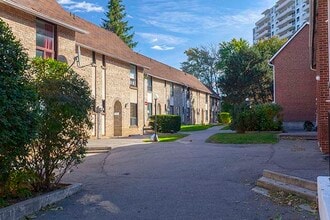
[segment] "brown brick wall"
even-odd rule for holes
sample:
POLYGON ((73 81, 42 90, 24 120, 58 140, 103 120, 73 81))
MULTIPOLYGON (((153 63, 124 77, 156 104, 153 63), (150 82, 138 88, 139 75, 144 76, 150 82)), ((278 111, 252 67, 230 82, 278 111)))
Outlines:
POLYGON ((317 74, 321 77, 317 84, 318 93, 317 94, 318 132, 318 138, 320 146, 321 151, 325 153, 328 152, 328 119, 327 114, 330 109, 330 105, 327 101, 329 98, 329 92, 328 83, 329 79, 328 50, 328 22, 326 22, 328 19, 328 7, 327 0, 319 0, 318 3, 317 17, 316 36, 317 40, 316 57, 317 62, 316 63, 317 74))
MULTIPOLYGON (((174 110, 174 114, 182 116, 182 122, 187 124, 186 117, 187 110, 186 101, 186 97, 183 86, 178 84, 174 83, 174 95, 172 98, 170 94, 170 90, 171 82, 167 81, 153 77, 153 92, 147 92, 147 81, 145 78, 145 102, 149 103, 152 102, 153 104, 153 115, 155 110, 154 107, 154 100, 152 94, 158 94, 159 98, 157 101, 161 107, 161 114, 169 114, 171 104, 173 104, 174 110), (185 109, 185 113, 183 113, 182 107, 186 108, 185 109)), ((202 92, 191 90, 192 96, 192 106, 190 107, 191 111, 191 116, 193 119, 193 121, 189 123, 198 124, 202 124, 200 123, 208 124, 210 119, 209 116, 209 104, 211 103, 206 104, 206 94, 202 92)), ((147 109, 145 109, 145 117, 146 121, 145 124, 148 125, 148 118, 147 109)), ((147 108, 147 106, 144 107, 147 108)))
POLYGON ((22 44, 27 50, 29 57, 34 57, 36 53, 35 49, 36 47, 36 19, 35 17, 15 9, 2 4, 0 4, 0 18, 9 24, 15 36, 20 40, 22 44))
MULTIPOLYGON (((99 130, 99 137, 114 137, 114 117, 115 113, 114 108, 116 101, 120 101, 122 108, 122 136, 134 135, 143 133, 143 127, 147 119, 147 107, 144 102, 147 101, 147 88, 144 78, 144 70, 138 67, 138 84, 137 88, 131 88, 129 84, 130 63, 124 62, 106 56, 106 64, 104 68, 102 65, 102 55, 96 52, 96 63, 92 65, 92 51, 81 47, 80 67, 75 64, 71 67, 86 80, 89 84, 96 101, 96 106, 102 106, 102 99, 105 98, 105 111, 100 114, 99 120, 97 120, 97 114, 93 113, 93 119, 96 124, 91 132, 94 138, 99 130), (130 103, 138 103, 138 126, 130 126, 130 103), (102 90, 105 87, 105 97, 103 97, 102 90), (102 85, 105 77, 105 86, 102 85)), ((36 18, 18 10, 0 4, 0 17, 7 22, 15 34, 27 50, 30 57, 35 57, 36 43, 36 18)), ((65 60, 70 65, 73 63, 76 52, 75 32, 61 26, 57 26, 57 53, 61 60, 65 60)), ((170 92, 170 83, 163 80, 154 78, 153 89, 160 96, 158 101, 160 104, 162 114, 166 114, 169 108, 170 92)), ((206 116, 205 93, 193 91, 193 97, 197 97, 194 103, 196 123, 208 123, 206 116), (200 115, 204 116, 203 120, 200 115)), ((175 113, 182 114, 183 97, 181 85, 175 84, 175 92, 174 101, 175 113)))
MULTIPOLYGON (((105 99, 105 112, 101 114, 101 117, 105 117, 105 133, 104 137, 114 137, 114 106, 117 100, 121 103, 122 109, 122 135, 125 136, 142 134, 143 124, 144 126, 143 117, 143 73, 141 68, 138 68, 138 84, 137 88, 130 88, 129 82, 130 64, 116 60, 112 58, 106 57, 106 65, 103 69, 102 62, 102 55, 97 53, 96 54, 96 64, 92 66, 90 65, 92 61, 92 51, 82 48, 81 49, 81 66, 87 65, 86 67, 80 68, 74 67, 77 72, 85 78, 90 85, 91 89, 95 88, 95 94, 96 106, 102 106, 102 95, 103 79, 102 75, 105 70, 105 88, 106 92, 105 99), (130 126, 130 102, 134 103, 138 102, 138 126, 130 126)), ((100 125, 96 124, 98 126, 102 129, 102 125, 100 121, 100 125)), ((100 137, 102 136, 100 130, 100 137)))
POLYGON ((309 27, 305 26, 294 39, 292 39, 273 61, 275 78, 275 102, 283 107, 283 122, 303 122, 307 120, 310 121, 315 122, 316 118, 316 73, 310 69, 309 60, 309 27))

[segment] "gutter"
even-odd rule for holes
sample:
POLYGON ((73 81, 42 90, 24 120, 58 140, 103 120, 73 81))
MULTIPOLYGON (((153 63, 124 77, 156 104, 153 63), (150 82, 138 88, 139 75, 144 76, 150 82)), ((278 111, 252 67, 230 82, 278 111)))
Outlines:
POLYGON ((76 46, 85 48, 85 49, 93 51, 97 53, 102 54, 115 59, 122 61, 126 63, 132 64, 143 68, 146 69, 150 70, 150 67, 148 67, 144 65, 132 62, 126 59, 121 58, 113 54, 108 53, 104 51, 96 49, 92 47, 76 42, 76 46))
MULTIPOLYGON (((87 31, 63 22, 59 20, 52 18, 48 17, 48 16, 34 10, 28 7, 26 7, 10 0, 0 0, 0 2, 17 9, 19 10, 35 16, 37 17, 53 23, 67 28, 71 30, 75 31, 82 34, 88 34, 89 32, 87 31)), ((37 0, 33 0, 35 1, 37 0)))

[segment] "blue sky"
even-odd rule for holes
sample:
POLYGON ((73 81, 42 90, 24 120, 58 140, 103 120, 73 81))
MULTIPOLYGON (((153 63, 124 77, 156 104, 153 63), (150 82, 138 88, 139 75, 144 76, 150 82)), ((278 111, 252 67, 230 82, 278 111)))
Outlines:
MULTIPOLYGON (((252 30, 256 21, 262 17, 261 13, 266 9, 272 6, 277 0, 175 0, 123 0, 127 15, 126 19, 133 28, 135 36, 134 40, 138 42, 137 46, 134 50, 145 55, 176 68, 180 68, 180 63, 185 61, 186 57, 184 51, 192 47, 206 46, 211 44, 216 45, 221 42, 230 40, 233 38, 242 38, 252 42, 252 30)), ((102 24, 102 20, 107 9, 107 0, 57 0, 65 9, 72 12, 81 17, 98 25, 102 24)))

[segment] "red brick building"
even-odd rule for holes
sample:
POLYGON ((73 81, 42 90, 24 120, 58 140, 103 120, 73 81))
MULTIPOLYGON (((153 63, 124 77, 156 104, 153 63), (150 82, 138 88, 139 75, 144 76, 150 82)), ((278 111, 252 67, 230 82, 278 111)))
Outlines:
POLYGON ((316 97, 316 86, 315 71, 311 70, 310 66, 309 47, 309 24, 306 24, 295 33, 295 35, 290 38, 271 59, 269 63, 273 66, 274 80, 274 101, 283 107, 283 120, 285 129, 290 130, 295 129, 302 130, 305 121, 312 121, 315 125, 316 117, 316 105, 315 101, 316 97))
POLYGON ((316 77, 318 78, 317 85, 317 90, 316 94, 317 100, 317 113, 318 131, 318 135, 319 145, 322 152, 326 153, 329 151, 328 140, 329 140, 328 133, 328 113, 330 109, 329 86, 329 51, 328 42, 329 17, 328 13, 329 5, 330 0, 311 0, 311 17, 310 15, 311 21, 310 23, 311 27, 310 31, 311 49, 311 65, 313 69, 316 69, 316 77))

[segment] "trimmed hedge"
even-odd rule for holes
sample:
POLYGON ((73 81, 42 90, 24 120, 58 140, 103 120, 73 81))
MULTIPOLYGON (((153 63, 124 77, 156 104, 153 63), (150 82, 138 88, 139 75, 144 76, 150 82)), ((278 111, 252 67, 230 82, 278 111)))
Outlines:
MULTIPOLYGON (((163 133, 175 133, 179 131, 181 127, 181 117, 177 115, 157 115, 157 131, 163 133)), ((154 130, 154 121, 155 117, 154 115, 150 117, 150 125, 154 130)))
POLYGON ((231 120, 231 116, 229 112, 222 112, 220 113, 218 119, 219 117, 219 123, 221 123, 230 124, 232 119, 231 120))
POLYGON ((246 109, 239 113, 235 123, 235 129, 239 132, 243 133, 246 131, 278 131, 282 130, 282 119, 280 113, 282 109, 280 105, 274 104, 260 104, 262 105, 257 105, 249 109, 246 109))

